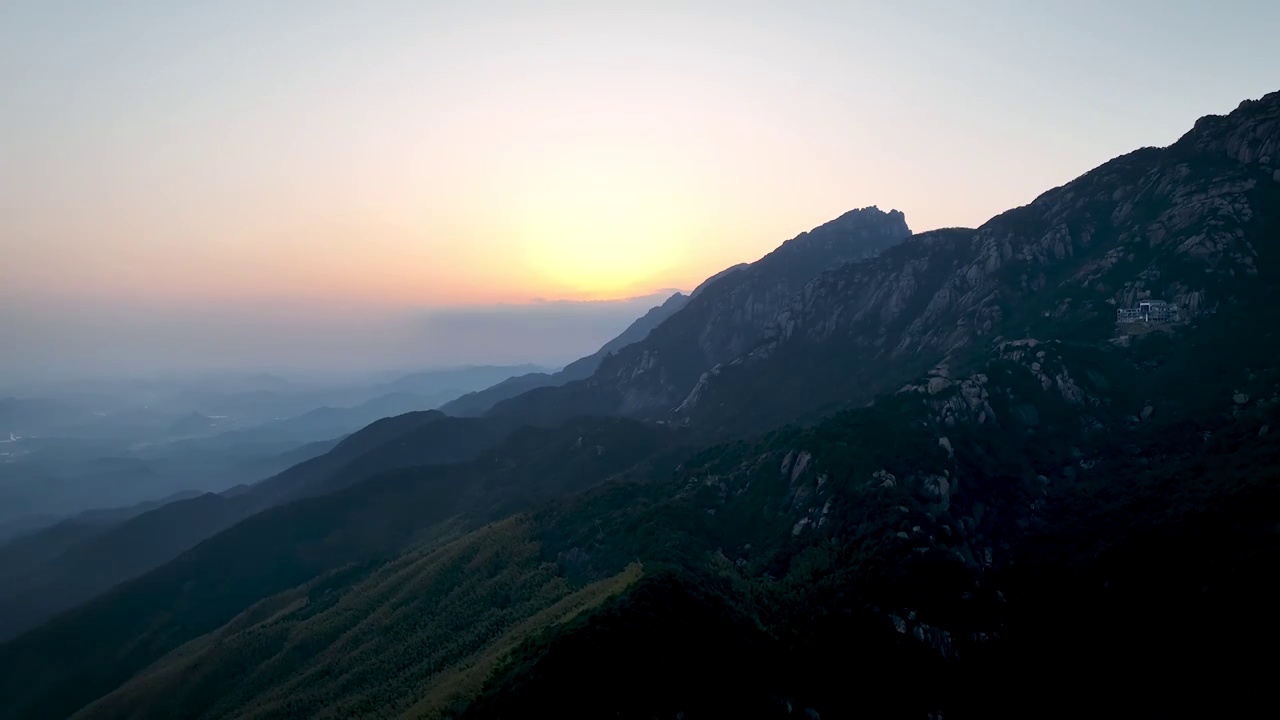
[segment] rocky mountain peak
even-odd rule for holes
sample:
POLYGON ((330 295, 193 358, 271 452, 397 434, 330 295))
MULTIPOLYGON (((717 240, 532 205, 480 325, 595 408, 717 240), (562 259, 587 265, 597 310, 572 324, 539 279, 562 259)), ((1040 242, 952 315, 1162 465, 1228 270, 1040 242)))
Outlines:
MULTIPOLYGON (((895 210, 885 212, 874 205, 848 211, 837 218, 803 233, 784 243, 764 260, 777 255, 780 261, 795 262, 801 254, 823 254, 834 253, 846 261, 868 257, 876 254, 887 246, 910 236, 911 232, 901 211, 895 210)), ((813 258, 820 263, 826 261, 827 257, 813 258)))
MULTIPOLYGON (((909 236, 902 214, 863 207, 796 237, 756 263, 734 267, 648 314, 679 308, 601 362, 590 378, 524 393, 481 420, 417 413, 386 419, 254 489, 308 498, 248 518, 162 567, 0 646, 0 716, 101 718, 242 717, 247 714, 501 717, 1025 717, 1027 713, 1075 718, 1103 706, 1134 716, 1243 714, 1266 702, 1271 670, 1256 655, 1280 638, 1273 570, 1279 566, 1280 428, 1280 174, 1280 93, 1201 122, 1178 143, 1123 155, 974 229, 952 228, 909 236), (742 441, 709 444, 699 430, 744 436, 772 428, 742 441), (1157 692, 1133 680, 1133 667, 1164 680, 1157 692), (971 692, 991 678, 1016 691, 971 692), (623 413, 667 422, 581 416, 623 413), (1140 327, 1122 312, 1146 305, 1140 327)), ((112 557, 94 552, 80 566, 91 576, 112 557)))
POLYGON ((707 372, 690 394, 676 405, 676 417, 715 424, 742 422, 742 412, 731 419, 725 413, 748 388, 738 378, 772 376, 769 384, 751 381, 752 410, 763 418, 798 417, 824 409, 832 396, 846 396, 845 403, 869 399, 898 373, 919 373, 943 358, 973 356, 1007 336, 1054 337, 1092 343, 1104 342, 1117 334, 1117 311, 1152 299, 1175 306, 1180 323, 1195 322, 1218 311, 1256 301, 1275 272, 1263 245, 1280 224, 1275 212, 1280 191, 1280 93, 1274 93, 1223 116, 1204 118, 1174 145, 1130 152, 1036 198, 1031 204, 1002 213, 975 230, 951 229, 916 234, 871 259, 821 272, 787 303, 757 347, 707 372), (820 394, 805 390, 819 374, 830 379, 820 394), (839 363, 817 361, 839 346, 839 363), (765 409, 765 394, 777 403, 765 409))
POLYGON ((730 361, 761 343, 778 314, 804 286, 822 271, 874 257, 911 235, 903 213, 871 206, 856 209, 787 241, 757 262, 731 267, 701 284, 690 296, 686 305, 652 331, 645 340, 623 349, 603 362, 598 370, 589 380, 552 391, 530 393, 494 407, 493 412, 544 421, 563 419, 582 413, 621 414, 664 418, 695 386, 702 374, 718 364, 730 361))
POLYGON ((1191 129, 1173 147, 1189 147, 1201 152, 1225 155, 1236 162, 1245 163, 1258 163, 1268 166, 1280 166, 1280 91, 1276 91, 1255 100, 1245 100, 1233 111, 1227 115, 1210 115, 1200 118, 1191 129))
POLYGON ((887 212, 883 211, 876 205, 871 205, 866 207, 850 210, 837 218, 821 225, 818 229, 849 228, 860 226, 881 226, 889 231, 910 234, 904 215, 900 210, 893 209, 887 212))

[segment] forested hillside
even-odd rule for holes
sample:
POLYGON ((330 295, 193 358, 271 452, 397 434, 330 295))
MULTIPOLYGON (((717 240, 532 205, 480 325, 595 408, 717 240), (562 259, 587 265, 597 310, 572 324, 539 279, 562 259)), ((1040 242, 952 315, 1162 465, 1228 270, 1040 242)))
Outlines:
POLYGON ((907 236, 902 214, 863 208, 791 241, 763 260, 718 276, 643 339, 604 359, 591 378, 514 397, 454 435, 403 435, 356 459, 368 472, 328 475, 313 491, 244 519, 157 568, 0 646, 0 716, 16 718, 518 718, 938 718, 1235 715, 1269 704, 1266 652, 1280 638, 1271 575, 1280 558, 1280 220, 1280 92, 1202 120, 1174 145, 1129 153, 980 226, 907 236), (429 436, 475 451, 468 459, 429 465, 411 462, 429 436), (1119 322, 1118 311, 1158 300, 1177 310, 1156 322, 1119 322))

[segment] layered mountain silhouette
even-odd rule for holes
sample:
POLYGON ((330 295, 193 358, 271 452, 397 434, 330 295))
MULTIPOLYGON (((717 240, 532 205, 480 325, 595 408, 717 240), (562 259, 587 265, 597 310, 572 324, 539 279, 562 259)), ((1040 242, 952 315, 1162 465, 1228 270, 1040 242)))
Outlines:
POLYGON ((466 460, 505 437, 517 426, 509 421, 450 418, 436 411, 421 411, 380 420, 338 443, 333 449, 259 483, 176 501, 123 518, 119 523, 68 521, 0 547, 0 638, 10 636, 89 599, 116 584, 165 563, 205 539, 258 512, 283 503, 333 491, 396 468, 466 460))
MULTIPOLYGON (((0 640, 14 635, 121 582, 162 564, 208 537, 257 512, 302 497, 329 492, 390 469, 417 464, 464 460, 502 439, 521 423, 510 419, 447 419, 441 411, 410 411, 429 404, 427 396, 413 393, 453 382, 463 384, 534 366, 486 366, 406 375, 386 386, 394 391, 351 408, 325 407, 249 430, 228 433, 224 437, 284 434, 303 436, 345 433, 352 425, 373 423, 346 438, 330 452, 304 452, 304 461, 286 471, 251 486, 239 486, 222 493, 194 494, 178 502, 141 504, 133 510, 71 518, 0 548, 0 640), (445 419, 449 421, 425 428, 426 423, 445 419)), ((486 408, 525 382, 554 384, 589 376, 601 359, 638 340, 685 304, 688 297, 678 292, 640 318, 590 356, 575 361, 556 373, 533 372, 508 378, 486 390, 470 394, 444 407, 452 415, 480 415, 466 408, 486 408)), ((205 416, 182 417, 175 432, 207 425, 205 416)))
POLYGON ((540 422, 555 422, 583 414, 620 414, 644 418, 663 418, 689 392, 703 372, 754 347, 764 336, 775 315, 818 273, 848 262, 869 258, 910 235, 903 213, 870 207, 853 211, 786 242, 757 262, 732 268, 699 285, 684 308, 650 332, 647 337, 606 358, 590 378, 559 387, 534 390, 494 406, 490 414, 540 422))
MULTIPOLYGON (((504 417, 487 420, 455 419, 424 429, 428 422, 447 419, 441 411, 407 411, 428 404, 426 397, 410 392, 451 382, 474 383, 477 377, 495 377, 514 368, 488 366, 452 371, 435 371, 402 377, 387 386, 397 390, 352 408, 322 408, 234 435, 289 433, 294 435, 343 434, 349 426, 387 416, 345 439, 330 452, 313 452, 295 467, 254 485, 234 487, 223 493, 205 493, 176 502, 138 505, 135 512, 101 513, 60 522, 0 549, 0 640, 14 635, 121 582, 169 561, 195 544, 257 512, 302 497, 329 492, 390 469, 417 464, 464 460, 502 439, 521 423, 504 417)), ((467 407, 487 407, 525 381, 556 383, 589 376, 601 359, 640 339, 689 299, 678 292, 640 318, 590 356, 575 361, 556 373, 533 372, 508 378, 486 390, 470 394, 443 407, 452 415, 468 416, 467 407)), ((206 418, 194 415, 181 420, 183 426, 203 425, 206 418)))
POLYGON ((462 396, 441 406, 440 410, 446 414, 465 417, 483 415, 496 404, 537 388, 558 386, 592 376, 605 358, 630 345, 644 340, 652 330, 688 303, 689 297, 677 292, 660 305, 653 308, 593 354, 576 360, 555 373, 529 373, 509 378, 491 387, 462 396))
POLYGON ((1256 660, 1280 638, 1271 578, 1280 556, 1274 509, 1280 501, 1280 246, 1280 92, 1201 121, 1174 145, 1129 153, 976 228, 909 234, 903 216, 866 207, 791 240, 763 259, 711 278, 647 335, 602 358, 591 377, 521 393, 474 419, 420 414, 384 420, 246 495, 272 503, 167 562, 0 645, 0 716, 20 718, 303 717, 983 717, 1238 714, 1268 701, 1269 665, 1256 660), (1129 323, 1117 311, 1161 300, 1178 309, 1167 321, 1129 323))

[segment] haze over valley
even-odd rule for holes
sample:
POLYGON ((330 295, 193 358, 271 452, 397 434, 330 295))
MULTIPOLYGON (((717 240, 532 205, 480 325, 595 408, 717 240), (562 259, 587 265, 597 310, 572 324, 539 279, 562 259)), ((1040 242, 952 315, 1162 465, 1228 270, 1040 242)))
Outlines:
POLYGON ((0 382, 0 719, 581 718, 769 719, 1239 716, 1269 706, 1280 556, 1280 52, 1276 3, 1006 2, 590 3, 564 2, 7 3, 0 13, 0 382))

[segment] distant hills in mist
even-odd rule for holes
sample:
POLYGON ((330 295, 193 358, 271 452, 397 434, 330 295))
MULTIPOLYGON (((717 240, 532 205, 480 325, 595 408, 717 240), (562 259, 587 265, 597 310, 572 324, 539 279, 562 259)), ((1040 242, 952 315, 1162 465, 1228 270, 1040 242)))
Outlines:
POLYGON ((459 718, 990 718, 1247 714, 1270 702, 1268 651, 1280 637, 1274 570, 1280 563, 1280 329, 1280 91, 1199 121, 1171 146, 1135 149, 978 226, 912 233, 902 212, 863 206, 791 239, 757 262, 731 268, 637 320, 628 337, 583 358, 580 373, 513 373, 457 401, 460 417, 430 409, 380 419, 256 482, 90 522, 65 522, 0 545, 0 715, 7 718, 334 717, 459 718), (1119 311, 1158 299, 1179 308, 1176 318, 1127 323, 1119 311))

